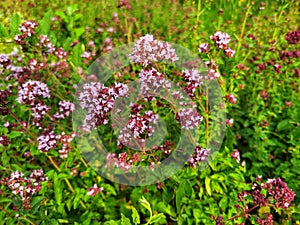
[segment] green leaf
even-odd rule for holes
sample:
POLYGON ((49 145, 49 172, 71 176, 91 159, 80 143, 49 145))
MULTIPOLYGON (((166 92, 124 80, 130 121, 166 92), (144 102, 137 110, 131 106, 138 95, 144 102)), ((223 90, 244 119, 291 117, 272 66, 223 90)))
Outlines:
POLYGON ((292 135, 294 139, 299 139, 300 137, 300 127, 296 127, 296 129, 295 127, 291 133, 291 135, 292 135))
POLYGON ((10 30, 10 35, 13 36, 19 33, 20 33, 19 28, 21 23, 21 19, 19 15, 18 14, 14 14, 11 19, 10 22, 10 26, 9 24, 10 30))
POLYGON ((182 203, 182 199, 185 197, 190 197, 192 195, 193 191, 193 189, 190 182, 187 180, 183 180, 179 185, 179 186, 176 193, 176 202, 177 212, 180 212, 181 205, 182 203))
POLYGON ((2 152, 1 159, 1 161, 4 167, 5 166, 9 165, 10 158, 8 156, 5 150, 3 149, 4 150, 0 152, 2 152))
POLYGON ((122 213, 121 216, 121 225, 131 225, 131 223, 129 219, 122 213))
POLYGON ((159 211, 169 215, 173 217, 176 217, 176 214, 173 207, 170 205, 169 204, 167 205, 163 202, 159 202, 156 206, 158 210, 159 211))
POLYGON ((35 198, 34 196, 31 202, 32 209, 31 209, 30 213, 35 214, 40 206, 40 204, 44 199, 44 197, 42 196, 36 196, 35 198))
POLYGON ((62 200, 62 183, 58 178, 57 174, 55 173, 53 181, 54 185, 53 183, 54 188, 55 200, 56 200, 58 204, 61 204, 62 200))
POLYGON ((83 27, 79 27, 81 28, 76 28, 73 30, 75 34, 75 38, 77 39, 85 32, 85 28, 83 27))
POLYGON ((22 135, 21 132, 17 131, 12 131, 11 134, 10 132, 8 136, 11 138, 15 138, 18 137, 22 135))
POLYGON ((150 213, 151 215, 152 211, 150 204, 145 198, 144 195, 139 201, 140 204, 147 209, 150 213))
POLYGON ((221 207, 223 211, 225 211, 228 205, 228 201, 227 197, 223 197, 219 202, 219 206, 221 207))
POLYGON ((211 196, 211 190, 210 181, 211 181, 209 177, 206 177, 205 180, 205 184, 206 190, 209 196, 211 196))
POLYGON ((7 31, 5 27, 1 24, 0 25, 0 38, 5 38, 9 36, 7 31))
POLYGON ((140 224, 140 216, 139 216, 138 212, 135 207, 132 207, 132 217, 134 224, 140 224))
POLYGON ((45 14, 43 18, 40 23, 40 33, 43 34, 47 35, 48 34, 50 30, 50 26, 52 14, 52 11, 50 10, 48 10, 45 14))
POLYGON ((286 120, 282 120, 282 121, 278 123, 277 128, 278 131, 281 131, 286 130, 291 128, 290 120, 288 119, 284 119, 286 120))
POLYGON ((69 23, 69 19, 64 12, 60 11, 56 11, 55 14, 63 19, 65 23, 69 23))
POLYGON ((164 222, 165 220, 165 215, 163 213, 159 213, 159 214, 153 216, 151 220, 151 224, 155 223, 164 222))
POLYGON ((80 66, 81 59, 81 55, 83 51, 81 47, 81 44, 77 44, 73 49, 71 57, 72 57, 72 61, 75 65, 76 66, 80 66))

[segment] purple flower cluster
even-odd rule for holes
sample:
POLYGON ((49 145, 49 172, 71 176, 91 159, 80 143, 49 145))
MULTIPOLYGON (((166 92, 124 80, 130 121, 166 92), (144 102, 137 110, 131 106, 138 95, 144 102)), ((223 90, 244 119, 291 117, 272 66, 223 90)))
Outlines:
POLYGON ((199 126, 199 125, 203 120, 203 119, 202 115, 197 112, 197 110, 190 108, 183 108, 177 113, 176 118, 180 123, 183 129, 194 129, 199 126))
POLYGON ((4 177, 0 182, 0 183, 5 185, 9 187, 12 191, 12 193, 16 195, 20 195, 23 201, 27 200, 25 199, 30 199, 30 196, 40 191, 41 189, 41 182, 48 180, 48 179, 44 174, 43 170, 39 169, 41 170, 35 170, 31 173, 29 178, 24 177, 24 174, 18 171, 13 172, 10 177, 11 178, 4 177))
POLYGON ((183 79, 187 82, 186 87, 185 85, 184 89, 189 96, 193 97, 195 96, 195 92, 197 88, 201 86, 202 83, 203 85, 203 76, 201 76, 198 70, 194 69, 186 69, 182 71, 182 75, 183 79))
POLYGON ((29 80, 20 87, 19 86, 17 102, 24 104, 33 104, 37 97, 48 98, 50 97, 50 92, 46 84, 42 83, 43 82, 37 81, 29 80))
POLYGON ((219 31, 218 30, 215 34, 210 36, 210 39, 214 41, 215 41, 216 47, 220 49, 226 49, 231 39, 230 35, 224 32, 219 31))
POLYGON ((38 37, 39 41, 36 45, 36 47, 40 47, 43 51, 45 53, 49 54, 54 52, 55 51, 55 47, 54 46, 51 42, 47 35, 41 35, 38 37))
POLYGON ((199 144, 197 144, 194 150, 194 154, 189 157, 188 160, 189 163, 191 167, 195 168, 196 167, 198 163, 206 161, 207 159, 210 155, 210 149, 206 149, 199 146, 199 144))
POLYGON ((93 197, 94 196, 98 194, 104 190, 104 188, 102 187, 99 188, 97 185, 98 184, 94 184, 91 188, 89 188, 87 193, 88 195, 93 197))
POLYGON ((76 135, 75 133, 71 133, 70 135, 65 134, 65 132, 60 133, 62 134, 56 136, 56 139, 60 142, 62 146, 60 150, 58 151, 60 155, 61 158, 67 158, 68 154, 71 150, 71 146, 70 145, 73 139, 76 135))
POLYGON ((118 97, 126 96, 128 92, 128 88, 126 84, 118 83, 115 84, 110 87, 106 87, 102 84, 98 82, 92 82, 84 84, 83 89, 79 95, 80 104, 81 108, 87 111, 87 113, 84 120, 83 129, 87 131, 94 129, 98 126, 108 123, 108 113, 113 109, 115 101, 118 97))
POLYGON ((56 148, 58 146, 57 143, 56 135, 51 127, 48 127, 41 133, 37 139, 38 143, 38 147, 41 152, 48 152, 52 149, 56 148))
POLYGON ((33 105, 31 108, 33 115, 33 125, 37 126, 38 127, 40 128, 38 129, 42 129, 41 125, 39 121, 44 118, 45 114, 51 109, 49 107, 40 103, 36 103, 38 104, 33 105))
POLYGON ((20 25, 19 29, 22 34, 16 35, 14 39, 17 44, 21 44, 22 46, 25 42, 25 39, 29 37, 30 37, 36 33, 34 30, 38 25, 36 21, 32 20, 27 20, 29 21, 26 21, 22 24, 20 25))
POLYGON ((147 66, 153 64, 157 62, 165 61, 170 62, 174 62, 178 60, 175 50, 169 43, 160 41, 159 40, 155 40, 152 35, 148 34, 142 37, 141 37, 136 41, 133 49, 129 56, 130 61, 136 63, 141 64, 146 67, 147 66))
POLYGON ((214 41, 218 49, 223 49, 225 53, 225 55, 229 57, 233 57, 235 53, 235 51, 228 47, 229 41, 230 43, 231 38, 229 34, 223 32, 217 31, 215 34, 210 36, 210 39, 214 41))
POLYGON ((75 110, 75 105, 72 103, 68 101, 67 101, 64 100, 59 102, 59 112, 56 113, 52 116, 56 119, 63 119, 69 116, 71 112, 75 110))
POLYGON ((202 43, 204 44, 200 44, 198 50, 200 53, 208 53, 208 52, 210 49, 210 47, 208 43, 202 43))
POLYGON ((256 222, 260 225, 271 225, 275 224, 273 222, 273 218, 272 214, 268 213, 266 213, 264 218, 263 219, 261 218, 257 218, 256 222))
POLYGON ((68 53, 66 52, 61 48, 57 48, 55 52, 54 53, 59 59, 63 59, 66 60, 68 56, 68 53))
POLYGON ((290 32, 287 33, 285 38, 288 42, 290 44, 298 44, 296 43, 300 42, 300 29, 290 32))
POLYGON ((122 129, 118 137, 118 146, 121 147, 124 145, 130 147, 137 147, 140 149, 144 149, 145 141, 144 137, 140 136, 145 134, 148 138, 152 135, 155 130, 153 126, 154 123, 155 125, 158 121, 158 115, 150 111, 145 112, 143 116, 138 110, 136 113, 130 115, 130 117, 126 124, 122 129))
POLYGON ((43 131, 37 139, 38 143, 38 147, 41 152, 48 152, 52 149, 59 147, 57 146, 61 146, 61 148, 58 152, 61 158, 67 158, 68 154, 71 150, 71 143, 76 134, 74 133, 70 133, 72 134, 68 135, 64 132, 60 133, 62 134, 56 135, 55 133, 51 127, 48 127, 43 131))
POLYGON ((0 54, 0 68, 3 67, 4 67, 8 66, 11 62, 11 61, 7 55, 5 54, 0 54))
POLYGON ((227 94, 225 97, 226 100, 232 104, 236 104, 237 99, 236 98, 233 94, 227 94))
POLYGON ((262 188, 267 189, 268 193, 275 201, 275 207, 278 208, 282 208, 287 209, 291 204, 295 197, 295 193, 292 189, 288 188, 287 184, 280 179, 282 178, 279 178, 275 179, 268 179, 268 181, 264 183, 260 184, 262 188))
POLYGON ((165 143, 155 148, 154 149, 154 150, 159 151, 159 150, 163 152, 163 153, 167 155, 171 154, 172 151, 174 147, 174 142, 169 141, 171 140, 167 140, 164 142, 165 143))
MULTIPOLYGON (((118 154, 118 158, 115 153, 110 153, 107 155, 106 162, 106 167, 110 167, 115 166, 121 169, 122 171, 127 172, 132 168, 132 161, 134 160, 129 160, 128 154, 125 152, 118 154)), ((140 159, 139 157, 138 159, 140 159)))
POLYGON ((171 83, 167 80, 165 79, 163 74, 158 72, 155 68, 151 67, 150 69, 146 69, 141 71, 139 75, 139 81, 141 85, 140 90, 141 88, 141 93, 146 96, 152 95, 159 92, 160 90, 165 89, 169 90, 171 87, 171 83))

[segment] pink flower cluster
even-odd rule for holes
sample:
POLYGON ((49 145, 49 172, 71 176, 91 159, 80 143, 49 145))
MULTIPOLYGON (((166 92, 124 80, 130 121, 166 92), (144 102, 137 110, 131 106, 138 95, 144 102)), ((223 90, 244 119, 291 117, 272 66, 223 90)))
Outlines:
POLYGON ((171 83, 167 80, 165 79, 163 74, 158 72, 155 68, 151 67, 150 69, 142 70, 139 75, 139 81, 141 85, 141 93, 146 96, 152 95, 159 92, 160 90, 165 89, 169 90, 171 87, 171 83))
POLYGON ((57 148, 60 144, 61 148, 58 152, 59 153, 61 158, 67 158, 68 154, 71 150, 71 146, 70 146, 73 139, 76 135, 75 133, 70 133, 72 134, 68 135, 64 132, 60 133, 62 134, 56 135, 55 133, 51 127, 48 127, 43 131, 37 139, 38 143, 38 147, 41 152, 48 152, 52 149, 53 149, 57 148))
POLYGON ((98 126, 108 123, 108 113, 113 109, 115 101, 118 97, 122 97, 127 95, 128 89, 127 84, 117 83, 110 87, 106 87, 102 84, 98 82, 92 82, 84 84, 83 89, 79 95, 79 99, 81 108, 87 111, 87 113, 84 120, 83 129, 87 131, 94 129, 98 126))
POLYGON ((43 51, 44 52, 48 54, 53 53, 55 51, 55 47, 54 46, 51 42, 47 35, 41 35, 38 37, 39 41, 36 45, 36 47, 40 47, 43 51))
POLYGON ((237 99, 235 98, 237 97, 232 94, 227 94, 225 97, 226 100, 232 104, 236 104, 237 99))
POLYGON ((104 190, 104 188, 102 187, 99 188, 97 185, 98 184, 94 184, 91 188, 89 188, 87 193, 88 195, 93 197, 94 196, 98 194, 104 190))
POLYGON ((21 44, 21 45, 25 43, 24 39, 30 37, 36 33, 34 30, 38 25, 36 21, 32 20, 27 20, 29 21, 26 21, 22 24, 20 25, 19 29, 22 34, 16 35, 14 39, 16 43, 21 44))
POLYGON ((48 152, 52 149, 56 148, 58 146, 57 143, 56 135, 51 127, 48 127, 41 133, 37 139, 38 143, 38 147, 41 152, 48 152))
POLYGON ((210 36, 210 39, 214 41, 218 49, 223 49, 225 53, 228 57, 233 57, 235 53, 235 51, 228 47, 228 45, 231 39, 230 35, 224 32, 217 31, 215 34, 210 36))
MULTIPOLYGON (((133 160, 130 161, 127 153, 125 152, 118 154, 118 158, 115 153, 110 153, 107 155, 106 162, 106 167, 111 168, 109 167, 115 166, 121 169, 122 171, 127 172, 132 168, 132 162, 133 160)), ((140 160, 139 156, 138 159, 136 156, 136 159, 140 160)))
POLYGON ((46 84, 42 83, 43 82, 37 81, 29 80, 20 87, 19 86, 17 102, 24 104, 33 104, 37 97, 48 98, 50 97, 50 92, 46 84))
POLYGON ((39 169, 41 170, 35 170, 31 173, 29 178, 24 177, 24 174, 18 171, 13 172, 10 177, 11 178, 4 177, 0 182, 0 183, 5 185, 9 187, 12 191, 12 193, 16 195, 20 195, 23 201, 27 199, 30 199, 30 196, 40 191, 41 189, 41 183, 49 179, 44 175, 44 174, 43 170, 39 169))
POLYGON ((195 96, 195 92, 198 87, 203 84, 203 76, 201 76, 198 70, 194 69, 186 69, 182 71, 182 75, 183 79, 187 82, 187 84, 184 88, 184 89, 189 96, 193 97, 195 96))
POLYGON ((118 146, 121 147, 124 145, 130 147, 135 147, 141 149, 143 149, 145 144, 145 139, 140 136, 143 135, 147 135, 148 137, 152 135, 155 130, 153 126, 154 123, 155 125, 158 121, 158 115, 150 111, 145 112, 143 116, 138 111, 135 113, 130 115, 130 117, 128 121, 127 122, 126 126, 123 127, 118 137, 118 146))
POLYGON ((142 37, 141 37, 136 41, 133 49, 129 56, 130 61, 136 63, 141 64, 146 67, 147 66, 157 62, 167 61, 168 62, 174 62, 178 60, 175 50, 169 43, 160 41, 159 40, 155 40, 152 35, 148 34, 142 37))
POLYGON ((44 118, 44 117, 46 114, 50 109, 49 107, 43 104, 39 103, 36 104, 31 107, 31 108, 33 115, 33 125, 38 126, 40 130, 41 129, 42 129, 41 125, 39 121, 44 118))
POLYGON ((261 188, 263 188, 267 190, 269 195, 275 200, 275 207, 278 208, 282 208, 287 209, 291 204, 295 197, 296 196, 294 191, 292 189, 288 188, 287 184, 280 179, 282 178, 279 178, 275 179, 268 179, 267 182, 261 184, 261 188))
POLYGON ((199 146, 199 144, 197 144, 194 150, 194 154, 189 157, 188 160, 189 163, 191 167, 195 168, 196 167, 198 163, 206 161, 210 155, 210 149, 206 149, 199 146))
POLYGON ((275 224, 273 222, 273 218, 272 214, 268 213, 266 213, 264 218, 257 218, 256 222, 260 225, 271 225, 275 224))
POLYGON ((76 135, 75 133, 71 133, 70 135, 65 134, 65 132, 60 133, 62 134, 56 136, 56 139, 60 142, 62 146, 60 150, 58 151, 60 155, 61 158, 67 158, 68 154, 71 150, 71 146, 70 145, 73 139, 76 135))
POLYGON ((52 116, 56 119, 63 119, 69 116, 71 112, 75 110, 75 105, 72 103, 68 101, 67 101, 64 100, 59 102, 59 112, 56 113, 52 116))
POLYGON ((183 129, 194 129, 199 126, 199 125, 203 120, 203 119, 202 115, 197 112, 197 110, 190 108, 183 108, 177 113, 176 118, 180 123, 183 129))
POLYGON ((289 44, 298 44, 296 43, 300 42, 300 29, 290 32, 287 33, 285 38, 289 44))

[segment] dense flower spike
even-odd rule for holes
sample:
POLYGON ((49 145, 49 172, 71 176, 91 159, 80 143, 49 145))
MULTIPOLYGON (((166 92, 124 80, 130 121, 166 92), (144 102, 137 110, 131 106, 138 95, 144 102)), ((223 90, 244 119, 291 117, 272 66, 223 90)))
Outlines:
POLYGON ((146 96, 152 95, 159 92, 161 90, 169 90, 171 87, 171 83, 167 80, 164 78, 163 74, 159 73, 156 69, 152 68, 150 69, 142 70, 139 75, 139 81, 141 85, 140 90, 141 88, 141 93, 146 96))
POLYGON ((201 53, 208 53, 208 52, 210 49, 210 47, 208 43, 204 43, 200 45, 199 46, 198 51, 201 53))
POLYGON ((147 34, 139 39, 140 40, 137 40, 132 51, 129 55, 129 58, 131 62, 137 63, 141 64, 146 67, 147 66, 154 63, 164 61, 170 62, 174 62, 178 60, 178 58, 176 54, 175 49, 173 49, 169 43, 160 41, 159 40, 155 40, 152 35, 147 34))
POLYGON ((180 123, 182 127, 182 128, 187 129, 194 129, 199 126, 199 125, 203 120, 203 119, 202 115, 198 113, 196 109, 190 109, 192 108, 187 109, 185 108, 183 109, 182 109, 177 113, 176 118, 180 123))
POLYGON ((94 129, 98 126, 108 123, 108 113, 113 109, 115 101, 118 97, 122 97, 127 95, 128 89, 127 85, 120 83, 115 84, 110 87, 106 87, 102 84, 97 82, 85 83, 82 91, 79 95, 80 105, 82 109, 87 110, 86 116, 84 120, 83 129, 87 131, 94 129))
POLYGON ((140 149, 144 149, 145 139, 140 137, 144 134, 148 136, 148 137, 152 135, 155 130, 153 126, 155 124, 157 124, 158 120, 158 115, 152 112, 153 111, 148 111, 143 114, 142 116, 138 111, 136 114, 131 114, 129 119, 125 127, 121 130, 119 135, 118 138, 118 146, 121 146, 120 147, 124 145, 130 147, 135 147, 140 149))
POLYGON ((7 186, 11 189, 13 194, 18 195, 22 198, 22 201, 26 204, 22 204, 25 209, 29 209, 31 208, 30 203, 30 197, 41 190, 41 182, 47 181, 48 180, 47 176, 46 178, 42 169, 38 170, 35 170, 31 173, 29 178, 24 177, 24 174, 18 171, 12 172, 10 178, 4 177, 0 182, 0 184, 3 184, 7 186))
POLYGON ((56 113, 52 116, 56 119, 63 119, 67 117, 71 114, 71 112, 75 110, 75 105, 72 103, 68 101, 67 101, 64 100, 59 102, 59 112, 56 113))
POLYGON ((210 36, 210 39, 214 41, 215 41, 216 45, 217 48, 222 49, 226 49, 229 42, 230 42, 231 38, 229 34, 222 32, 219 31, 215 33, 216 34, 210 36))
POLYGON ((38 104, 33 105, 31 109, 33 113, 33 125, 34 125, 40 128, 41 130, 42 128, 40 122, 40 121, 46 114, 50 109, 49 107, 40 103, 36 103, 38 104))
POLYGON ((291 204, 295 197, 295 193, 292 189, 288 188, 287 184, 284 182, 279 178, 275 179, 268 179, 268 181, 264 183, 261 184, 261 187, 268 190, 268 194, 274 198, 276 202, 275 201, 275 206, 278 208, 284 208, 284 209, 288 208, 291 204))
POLYGON ((18 95, 17 101, 20 103, 27 104, 33 103, 37 97, 48 98, 50 97, 50 92, 46 84, 42 83, 43 82, 37 81, 29 80, 20 87, 19 86, 18 95))
POLYGON ((192 155, 188 158, 188 163, 189 161, 190 166, 195 168, 196 167, 198 163, 206 161, 210 155, 210 149, 206 149, 199 146, 199 144, 197 144, 194 150, 194 154, 192 155))
POLYGON ((182 71, 182 76, 185 81, 187 81, 187 85, 184 88, 184 89, 188 94, 188 95, 192 97, 195 96, 195 92, 203 83, 203 76, 201 76, 198 70, 194 69, 187 69, 182 71))
POLYGON ((53 53, 55 51, 55 47, 54 46, 51 42, 47 35, 41 35, 37 38, 39 38, 39 42, 35 45, 38 47, 39 47, 44 51, 42 52, 48 53, 46 54, 53 53))
POLYGON ((56 135, 52 129, 53 128, 49 127, 44 130, 37 139, 38 143, 39 143, 38 147, 41 152, 48 152, 52 149, 56 148, 57 146, 57 142, 56 135))
POLYGON ((62 147, 58 152, 59 152, 61 158, 67 158, 68 154, 71 150, 71 146, 70 145, 72 141, 75 136, 75 133, 71 133, 71 135, 68 135, 64 133, 66 132, 62 132, 61 134, 56 136, 56 139, 61 143, 62 147))

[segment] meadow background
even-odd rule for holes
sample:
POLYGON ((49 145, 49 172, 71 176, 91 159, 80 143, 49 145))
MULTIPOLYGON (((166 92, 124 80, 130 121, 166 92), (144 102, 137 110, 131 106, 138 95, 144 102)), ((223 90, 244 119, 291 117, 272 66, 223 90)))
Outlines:
MULTIPOLYGON (((1 68, 0 103, 0 158, 0 224, 223 224, 300 224, 300 94, 300 59, 300 2, 296 0, 286 1, 246 1, 212 0, 184 1, 166 0, 74 1, 57 1, 1 0, 0 5, 0 53, 11 57, 10 61, 2 55, 0 59, 1 68), (224 142, 218 154, 205 170, 200 171, 187 165, 174 176, 156 185, 134 187, 116 184, 100 176, 84 161, 74 140, 68 145, 67 158, 62 158, 57 148, 45 153, 39 150, 38 138, 42 131, 32 125, 30 106, 17 101, 19 87, 27 80, 37 80, 47 84, 53 96, 46 100, 51 109, 43 121, 43 127, 54 127, 56 134, 65 132, 69 139, 72 131, 71 116, 52 121, 49 113, 59 112, 59 102, 63 100, 73 102, 74 86, 83 76, 84 72, 95 59, 118 46, 135 41, 146 34, 151 34, 157 39, 181 45, 196 53, 204 61, 213 59, 218 66, 219 82, 226 100, 227 125, 224 142), (19 171, 29 177, 32 171, 43 169, 47 181, 40 178, 38 191, 24 201, 12 182, 19 182, 23 185, 29 185, 17 174, 12 180, 12 173, 19 171), (235 51, 234 57, 229 57, 214 47, 214 42, 209 38, 218 31, 225 32, 231 36, 230 48, 235 51), (276 193, 272 195, 262 188, 260 198, 273 198, 266 204, 259 202, 253 188, 253 183, 260 184, 274 178, 280 178, 278 189, 274 189, 276 193), (25 44, 16 43, 13 38, 20 33, 20 25, 26 20, 35 20, 38 24, 32 37, 28 37, 25 44), (46 53, 34 45, 39 42, 38 35, 46 34, 55 49, 61 48, 67 54, 61 58, 46 53), (288 207, 277 207, 275 202, 290 201, 280 197, 292 190, 296 194, 288 207), (199 45, 208 42, 212 50, 207 54, 198 52, 199 45), (12 61, 24 70, 18 71, 7 66, 12 61), (32 64, 31 59, 45 63, 39 67, 32 64), (236 102, 231 100, 228 95, 236 96, 236 102), (6 79, 11 75, 17 79, 6 79), (249 194, 243 198, 243 191, 249 194)), ((102 134, 108 140, 113 136, 104 130, 102 134)))

